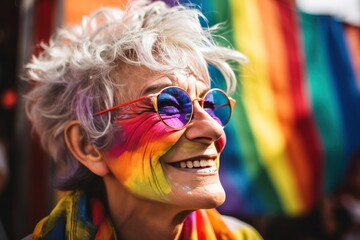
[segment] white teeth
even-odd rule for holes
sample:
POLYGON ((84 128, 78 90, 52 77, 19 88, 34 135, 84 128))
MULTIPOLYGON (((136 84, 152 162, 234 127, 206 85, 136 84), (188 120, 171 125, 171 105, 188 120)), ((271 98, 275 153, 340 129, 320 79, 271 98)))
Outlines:
POLYGON ((201 165, 200 166, 200 161, 196 160, 193 162, 193 166, 196 167, 200 167, 201 165))
POLYGON ((180 162, 180 167, 182 168, 186 168, 187 165, 186 162, 180 162))
POLYGON ((193 168, 193 162, 191 161, 186 161, 186 166, 189 168, 193 168))
POLYGON ((180 168, 191 168, 189 169, 196 167, 194 168, 205 167, 212 167, 216 166, 215 161, 216 160, 206 160, 202 159, 204 160, 186 161, 184 161, 180 162, 180 168))
POLYGON ((201 160, 200 163, 201 167, 203 167, 207 166, 208 162, 207 160, 201 160))
POLYGON ((208 161, 208 165, 213 167, 216 166, 215 161, 209 160, 208 161))

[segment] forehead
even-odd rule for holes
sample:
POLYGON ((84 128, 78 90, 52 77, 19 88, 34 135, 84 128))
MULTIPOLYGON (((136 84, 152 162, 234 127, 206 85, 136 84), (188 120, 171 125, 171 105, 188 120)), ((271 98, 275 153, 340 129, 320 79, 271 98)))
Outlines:
POLYGON ((189 68, 181 69, 177 69, 169 71, 163 72, 158 72, 142 66, 131 66, 129 65, 123 68, 120 68, 119 72, 118 72, 121 83, 124 87, 124 94, 129 96, 125 97, 131 99, 141 96, 160 91, 163 88, 169 86, 178 86, 190 92, 191 91, 201 92, 210 88, 210 82, 209 77, 207 73, 203 76, 204 75, 197 71, 189 68))

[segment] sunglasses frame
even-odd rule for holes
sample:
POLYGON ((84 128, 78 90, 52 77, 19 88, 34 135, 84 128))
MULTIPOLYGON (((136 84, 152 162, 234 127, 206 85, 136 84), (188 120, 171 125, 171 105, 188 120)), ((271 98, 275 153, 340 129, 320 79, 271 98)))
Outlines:
MULTIPOLYGON (((236 100, 228 96, 229 95, 222 90, 218 88, 213 88, 207 91, 202 98, 197 97, 191 100, 191 96, 183 89, 179 87, 175 86, 170 86, 162 89, 157 93, 151 94, 129 101, 95 113, 94 116, 99 116, 103 114, 126 106, 149 98, 150 99, 157 114, 160 120, 168 127, 175 130, 180 130, 186 127, 191 121, 193 116, 194 108, 194 101, 198 101, 201 107, 204 108, 204 100, 208 94, 214 91, 219 91, 224 94, 227 98, 230 106, 230 111, 229 120, 231 117, 233 108, 236 102, 236 100), (191 101, 192 105, 191 114, 189 120, 185 125, 180 128, 175 128, 171 126, 170 126, 164 121, 160 115, 158 108, 158 98, 160 94, 164 91, 170 88, 177 88, 186 93, 191 101)), ((227 123, 223 125, 219 124, 224 128, 229 122, 228 120, 227 123)))

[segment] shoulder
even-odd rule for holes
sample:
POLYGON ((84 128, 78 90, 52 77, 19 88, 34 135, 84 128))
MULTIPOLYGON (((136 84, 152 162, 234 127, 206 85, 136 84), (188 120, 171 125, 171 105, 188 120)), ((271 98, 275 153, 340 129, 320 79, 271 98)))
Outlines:
POLYGON ((250 225, 236 218, 229 216, 225 215, 221 215, 224 222, 228 227, 233 234, 235 235, 236 239, 256 240, 260 240, 263 239, 256 229, 254 228, 250 225))

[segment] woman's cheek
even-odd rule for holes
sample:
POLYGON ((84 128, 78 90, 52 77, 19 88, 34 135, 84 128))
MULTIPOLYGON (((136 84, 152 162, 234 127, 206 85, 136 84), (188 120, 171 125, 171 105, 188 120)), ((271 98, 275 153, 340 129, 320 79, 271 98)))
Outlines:
POLYGON ((171 187, 165 175, 159 160, 179 139, 184 131, 172 131, 162 123, 154 113, 145 113, 134 118, 120 121, 117 123, 121 126, 121 130, 116 134, 114 143, 107 152, 107 162, 112 172, 119 181, 131 191, 137 195, 155 200, 167 200, 166 196, 171 192, 171 187))

